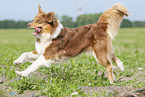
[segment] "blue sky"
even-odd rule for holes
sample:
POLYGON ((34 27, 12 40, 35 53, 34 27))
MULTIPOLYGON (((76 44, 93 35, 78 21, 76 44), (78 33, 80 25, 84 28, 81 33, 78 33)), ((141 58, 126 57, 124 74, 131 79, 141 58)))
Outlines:
POLYGON ((79 4, 83 5, 82 6, 82 13, 85 14, 85 13, 90 14, 96 13, 103 12, 116 3, 121 3, 126 6, 129 11, 131 15, 128 18, 129 20, 134 21, 138 20, 143 21, 145 21, 145 0, 1 0, 0 7, 0 20, 8 19, 19 20, 32 20, 34 17, 38 12, 38 4, 40 4, 43 10, 46 12, 54 11, 58 16, 67 15, 73 17, 77 17, 78 12, 77 9, 79 4))

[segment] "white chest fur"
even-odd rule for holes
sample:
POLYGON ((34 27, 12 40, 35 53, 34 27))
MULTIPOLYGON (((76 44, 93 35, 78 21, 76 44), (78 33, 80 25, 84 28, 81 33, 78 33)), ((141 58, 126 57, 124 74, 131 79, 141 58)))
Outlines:
POLYGON ((52 42, 50 38, 50 34, 49 33, 47 34, 42 34, 40 41, 41 42, 36 42, 35 45, 35 49, 36 49, 38 54, 41 55, 45 52, 46 47, 48 47, 52 42))
POLYGON ((35 50, 36 49, 38 54, 41 55, 45 52, 46 47, 48 47, 50 45, 52 41, 48 41, 50 42, 44 43, 40 42, 42 43, 36 42, 35 46, 35 50))

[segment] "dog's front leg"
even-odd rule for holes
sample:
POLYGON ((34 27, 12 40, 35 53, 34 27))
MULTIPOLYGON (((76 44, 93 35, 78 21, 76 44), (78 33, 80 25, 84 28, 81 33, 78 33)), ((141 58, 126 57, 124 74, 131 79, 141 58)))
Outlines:
POLYGON ((35 51, 32 52, 26 52, 22 54, 19 58, 13 61, 13 64, 19 64, 24 63, 28 61, 32 63, 40 56, 36 53, 33 52, 35 51))
POLYGON ((54 60, 48 60, 50 59, 46 60, 45 58, 42 54, 36 61, 29 66, 26 70, 19 72, 20 71, 15 71, 17 75, 22 76, 28 76, 29 73, 33 72, 41 66, 44 66, 49 67, 50 65, 53 61, 54 60))

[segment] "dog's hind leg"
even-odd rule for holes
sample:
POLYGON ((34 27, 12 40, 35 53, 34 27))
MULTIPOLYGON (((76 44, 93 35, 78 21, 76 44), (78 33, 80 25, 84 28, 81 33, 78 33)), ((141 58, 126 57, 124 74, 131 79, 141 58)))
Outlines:
POLYGON ((95 57, 99 62, 100 63, 105 67, 108 75, 108 78, 111 84, 112 83, 114 82, 113 74, 112 65, 112 57, 111 48, 111 44, 108 43, 111 43, 105 40, 101 40, 99 41, 94 44, 93 45, 93 50, 95 54, 96 57, 95 57))
POLYGON ((124 67, 123 62, 118 59, 115 55, 114 53, 112 56, 112 59, 119 68, 123 71, 124 71, 124 67))
POLYGON ((101 54, 96 53, 97 60, 105 67, 108 75, 108 78, 111 84, 112 83, 114 82, 113 73, 112 66, 112 62, 106 57, 108 56, 104 54, 104 55, 100 53, 101 54))

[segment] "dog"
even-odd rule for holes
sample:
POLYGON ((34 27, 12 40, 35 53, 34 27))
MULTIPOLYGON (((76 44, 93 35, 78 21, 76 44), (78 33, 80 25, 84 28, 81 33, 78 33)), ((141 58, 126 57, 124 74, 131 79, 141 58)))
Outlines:
POLYGON ((110 83, 114 82, 112 66, 112 59, 118 67, 123 71, 124 71, 123 62, 118 59, 113 52, 112 39, 114 39, 118 32, 118 30, 122 21, 124 16, 128 16, 129 14, 128 10, 127 10, 123 4, 117 3, 112 6, 112 7, 108 9, 102 14, 97 22, 93 24, 85 25, 80 27, 74 28, 65 28, 57 19, 54 12, 43 12, 40 5, 38 7, 39 12, 38 13, 35 17, 32 22, 28 24, 28 28, 34 28, 35 30, 34 34, 32 35, 36 37, 36 41, 35 48, 37 49, 31 52, 27 52, 23 53, 20 57, 13 62, 14 64, 18 64, 27 62, 28 61, 32 63, 26 70, 22 71, 15 71, 17 75, 22 76, 29 76, 27 75, 34 71, 39 68, 37 67, 44 66, 49 67, 53 63, 57 63, 74 57, 82 53, 83 52, 91 51, 95 59, 103 65, 106 69, 110 83))

